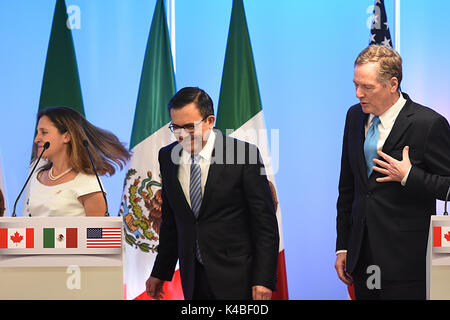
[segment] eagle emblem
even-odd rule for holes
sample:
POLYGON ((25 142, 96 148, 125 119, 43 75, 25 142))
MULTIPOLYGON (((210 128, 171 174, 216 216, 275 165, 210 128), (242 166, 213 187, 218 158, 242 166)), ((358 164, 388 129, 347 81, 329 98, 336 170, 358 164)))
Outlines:
POLYGON ((153 179, 151 171, 147 171, 147 176, 144 180, 139 176, 135 177, 138 170, 130 168, 127 173, 125 178, 123 198, 120 207, 120 213, 123 217, 124 225, 125 242, 129 245, 144 252, 157 252, 160 229, 162 220, 161 215, 161 207, 162 203, 161 190, 161 183, 153 179))

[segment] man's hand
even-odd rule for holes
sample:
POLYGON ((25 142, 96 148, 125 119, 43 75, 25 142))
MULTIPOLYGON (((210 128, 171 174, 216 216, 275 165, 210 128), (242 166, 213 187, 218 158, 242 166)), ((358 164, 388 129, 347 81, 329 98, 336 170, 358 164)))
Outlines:
POLYGON ((341 281, 348 285, 352 285, 353 280, 349 274, 345 271, 346 263, 346 258, 347 254, 346 252, 342 252, 337 254, 337 256, 335 264, 335 268, 339 278, 341 281))
POLYGON ((257 285, 252 287, 252 292, 253 300, 270 300, 272 296, 272 290, 269 289, 263 286, 257 285))
POLYGON ((154 299, 158 300, 162 299, 164 294, 163 287, 165 281, 154 277, 150 276, 146 282, 146 292, 148 296, 154 299))
POLYGON ((373 170, 374 170, 383 174, 387 176, 385 177, 376 179, 377 182, 390 182, 392 181, 397 182, 401 182, 408 172, 411 166, 411 162, 409 156, 409 146, 405 146, 403 150, 403 157, 401 162, 395 159, 381 151, 378 151, 378 153, 385 161, 377 159, 372 160, 381 167, 373 166, 373 170))

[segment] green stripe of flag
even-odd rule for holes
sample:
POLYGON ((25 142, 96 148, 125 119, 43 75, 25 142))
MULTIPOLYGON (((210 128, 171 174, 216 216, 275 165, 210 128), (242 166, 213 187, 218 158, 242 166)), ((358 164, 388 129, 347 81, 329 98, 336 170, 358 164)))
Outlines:
POLYGON ((55 246, 55 229, 53 228, 44 228, 43 231, 43 248, 54 248, 55 246))
POLYGON ((39 104, 39 111, 51 106, 66 106, 74 109, 84 115, 84 109, 79 76, 73 39, 71 31, 67 26, 67 20, 68 18, 66 5, 64 0, 57 0, 55 7, 53 20, 44 71, 39 104))
POLYGON ((236 130, 258 113, 262 107, 255 66, 243 2, 242 0, 234 0, 233 4, 225 58, 221 85, 217 115, 216 127, 226 134, 226 129, 231 129, 236 130))

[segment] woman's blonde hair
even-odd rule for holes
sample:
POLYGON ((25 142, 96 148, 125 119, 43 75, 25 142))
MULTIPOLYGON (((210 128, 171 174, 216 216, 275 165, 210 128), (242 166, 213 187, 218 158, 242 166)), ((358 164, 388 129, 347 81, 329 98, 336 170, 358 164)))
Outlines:
MULTIPOLYGON (((83 144, 83 140, 87 140, 98 175, 114 175, 117 166, 122 170, 126 163, 130 158, 131 154, 121 141, 112 133, 97 127, 88 122, 80 113, 71 108, 65 107, 49 107, 39 112, 37 116, 37 123, 42 116, 48 117, 61 134, 68 132, 70 136, 69 149, 69 159, 71 167, 77 172, 81 172, 87 174, 95 174, 86 149, 83 144)), ((47 170, 51 168, 53 164, 49 162, 39 169, 42 170, 47 170)), ((37 145, 35 144, 33 148, 33 161, 37 155, 37 145)))
POLYGON ((378 74, 377 78, 380 83, 386 84, 392 77, 396 77, 398 81, 398 88, 402 80, 402 60, 400 56, 396 51, 389 47, 381 45, 370 45, 361 52, 358 56, 355 61, 354 66, 360 65, 368 63, 378 63, 378 74))

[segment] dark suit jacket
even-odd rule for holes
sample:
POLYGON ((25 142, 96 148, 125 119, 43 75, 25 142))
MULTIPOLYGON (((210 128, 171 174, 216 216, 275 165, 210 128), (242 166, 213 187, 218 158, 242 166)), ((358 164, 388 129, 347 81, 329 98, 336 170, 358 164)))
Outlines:
POLYGON ((398 182, 376 182, 376 178, 385 176, 375 171, 367 178, 363 147, 365 137, 364 128, 368 115, 363 113, 360 104, 351 107, 347 114, 344 135, 337 207, 337 235, 336 250, 347 249, 347 259, 346 270, 351 274, 355 269, 366 227, 374 261, 380 268, 382 278, 392 280, 425 280, 425 265, 426 249, 430 217, 436 210, 436 199, 444 199, 450 184, 450 130, 448 122, 444 117, 428 108, 415 103, 407 95, 403 93, 407 102, 400 112, 383 147, 383 152, 401 161, 404 146, 410 146, 409 154, 412 165, 405 187, 398 182))
POLYGON ((171 281, 178 258, 179 260, 182 285, 185 299, 192 299, 195 276, 195 243, 197 237, 205 269, 212 290, 217 299, 251 299, 251 286, 260 284, 275 291, 277 261, 279 246, 279 236, 274 204, 267 178, 259 173, 263 166, 259 156, 259 152, 255 146, 223 135, 220 131, 215 130, 216 140, 199 215, 196 219, 185 197, 178 179, 178 165, 171 160, 171 153, 177 160, 181 153, 181 146, 177 142, 160 149, 159 159, 162 182, 162 220, 158 252, 152 272, 153 277, 171 281), (256 161, 249 161, 249 157, 256 161))

